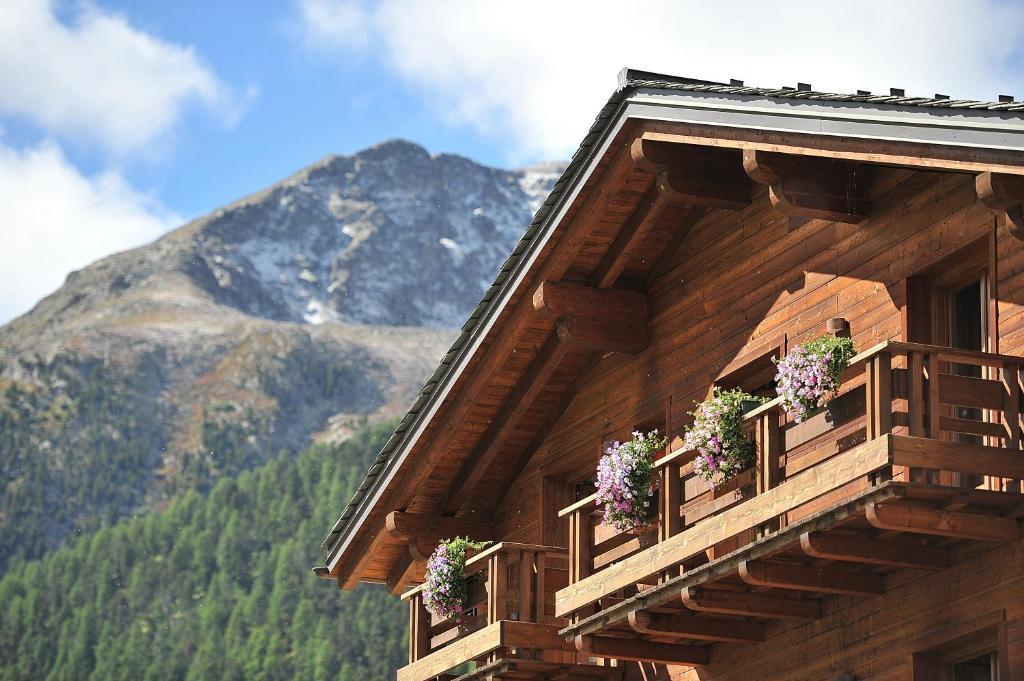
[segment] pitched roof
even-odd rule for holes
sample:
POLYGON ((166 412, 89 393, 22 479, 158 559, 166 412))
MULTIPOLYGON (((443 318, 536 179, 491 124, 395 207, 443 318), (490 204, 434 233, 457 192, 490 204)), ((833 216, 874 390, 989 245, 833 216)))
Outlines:
POLYGON ((655 90, 842 103, 859 103, 881 108, 890 106, 956 110, 961 113, 980 111, 1003 112, 1024 112, 1024 101, 994 101, 957 100, 941 97, 909 97, 901 95, 844 94, 813 91, 808 88, 767 88, 749 87, 739 83, 727 84, 623 68, 619 75, 618 87, 601 110, 567 166, 492 283, 461 329, 456 339, 370 467, 363 481, 321 545, 321 549, 333 554, 360 507, 390 462, 402 448, 412 444, 410 436, 442 389, 456 378, 457 369, 482 321, 497 313, 497 301, 503 298, 502 292, 539 235, 545 232, 558 207, 586 168, 615 120, 625 100, 640 90, 655 90))

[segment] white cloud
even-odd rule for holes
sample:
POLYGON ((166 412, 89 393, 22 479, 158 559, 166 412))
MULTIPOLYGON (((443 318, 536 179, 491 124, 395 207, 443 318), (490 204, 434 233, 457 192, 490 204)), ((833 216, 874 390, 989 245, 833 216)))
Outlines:
POLYGON ((298 0, 305 41, 321 48, 377 57, 402 79, 419 86, 453 122, 467 123, 490 136, 510 139, 509 158, 564 157, 573 150, 614 88, 614 75, 624 66, 720 81, 738 77, 748 84, 771 87, 808 82, 820 90, 888 92, 889 87, 904 87, 908 94, 930 95, 938 91, 960 97, 993 99, 1005 91, 1024 98, 1024 69, 1012 51, 1024 41, 1024 5, 993 0, 876 0, 852 3, 718 0, 703 3, 668 0, 628 3, 602 1, 570 2, 523 0, 514 3, 471 0, 384 0, 372 6, 351 0, 298 0))
POLYGON ((132 189, 119 174, 109 172, 90 177, 84 176, 70 164, 55 144, 45 143, 36 148, 19 152, 0 144, 0 299, 0 324, 26 311, 41 297, 58 288, 69 271, 82 267, 103 256, 150 241, 181 221, 153 199, 132 189))
POLYGON ((242 102, 199 58, 192 48, 173 44, 133 28, 122 15, 103 11, 91 4, 75 4, 73 21, 64 24, 56 15, 52 0, 5 0, 0 11, 0 113, 20 117, 66 139, 89 142, 117 154, 142 149, 170 131, 188 106, 195 103, 215 113, 228 125, 233 125, 241 111, 242 102))

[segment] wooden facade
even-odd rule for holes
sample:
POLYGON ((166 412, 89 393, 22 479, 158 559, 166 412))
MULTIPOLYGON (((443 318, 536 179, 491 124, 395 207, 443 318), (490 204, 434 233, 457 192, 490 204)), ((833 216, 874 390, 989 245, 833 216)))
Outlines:
POLYGON ((944 109, 942 102, 875 103, 822 95, 814 108, 774 93, 661 78, 626 81, 585 142, 547 216, 534 225, 462 349, 395 450, 372 475, 327 542, 328 562, 317 572, 347 589, 362 581, 381 583, 410 601, 410 664, 398 673, 404 681, 444 678, 575 679, 979 679, 1024 680, 1024 554, 1019 517, 1024 516, 1021 375, 1024 362, 1024 105, 944 109), (849 333, 859 349, 830 408, 797 424, 772 401, 746 415, 745 427, 757 450, 757 464, 718 490, 697 478, 681 437, 694 405, 718 385, 764 391, 774 373, 773 364, 791 345, 826 332, 849 333), (650 538, 603 527, 592 496, 595 467, 606 442, 656 427, 670 436, 658 463, 658 531, 650 538), (440 539, 458 534, 497 542, 468 565, 474 617, 462 625, 431 620, 418 595, 426 558, 440 539))

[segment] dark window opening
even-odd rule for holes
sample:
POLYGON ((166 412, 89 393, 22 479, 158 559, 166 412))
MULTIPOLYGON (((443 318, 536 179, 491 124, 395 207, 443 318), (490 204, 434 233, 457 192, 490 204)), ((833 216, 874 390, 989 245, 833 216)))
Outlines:
POLYGON ((995 654, 990 652, 952 665, 952 681, 997 681, 995 654))

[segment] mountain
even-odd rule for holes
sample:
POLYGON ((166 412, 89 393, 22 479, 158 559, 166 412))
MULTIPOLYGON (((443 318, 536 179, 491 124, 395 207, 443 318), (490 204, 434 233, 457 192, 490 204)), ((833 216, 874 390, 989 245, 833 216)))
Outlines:
POLYGON ((0 569, 11 559, 36 559, 68 538, 168 502, 174 495, 192 489, 207 491, 216 479, 259 465, 280 453, 294 454, 312 442, 339 443, 362 425, 402 414, 546 195, 563 166, 550 164, 512 171, 489 168, 454 155, 432 155, 410 142, 390 141, 350 156, 331 156, 269 188, 182 226, 149 245, 107 257, 71 275, 60 289, 0 331, 0 569))
POLYGON ((390 431, 391 422, 362 430, 339 446, 316 445, 294 456, 283 456, 235 478, 221 478, 207 495, 185 492, 167 507, 76 538, 39 560, 13 566, 0 580, 0 681, 293 681, 354 681, 394 679, 394 669, 404 664, 407 611, 403 603, 380 588, 361 588, 347 593, 311 574, 318 543, 338 506, 346 502, 390 431))

